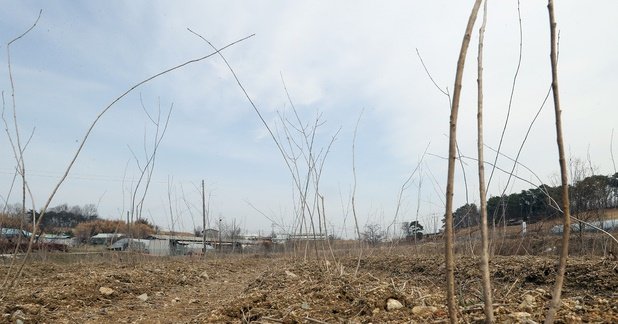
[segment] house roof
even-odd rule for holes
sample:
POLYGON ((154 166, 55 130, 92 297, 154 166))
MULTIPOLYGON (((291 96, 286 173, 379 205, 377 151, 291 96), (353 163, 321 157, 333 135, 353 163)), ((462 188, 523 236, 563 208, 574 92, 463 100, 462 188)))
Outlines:
POLYGON ((121 237, 125 236, 124 234, 118 233, 100 233, 91 237, 91 239, 105 239, 121 237))
POLYGON ((202 242, 203 238, 201 237, 192 236, 174 235, 154 234, 153 234, 148 237, 152 239, 165 240, 170 240, 185 241, 202 242))

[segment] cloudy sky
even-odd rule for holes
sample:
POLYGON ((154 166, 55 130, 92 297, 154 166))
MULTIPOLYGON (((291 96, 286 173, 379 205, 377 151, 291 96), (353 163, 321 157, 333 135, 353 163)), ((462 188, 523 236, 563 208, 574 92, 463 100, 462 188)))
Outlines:
MULTIPOLYGON (((14 136, 6 44, 31 26, 42 8, 42 15, 35 29, 10 47, 17 117, 22 142, 33 134, 25 153, 25 162, 36 209, 43 205, 95 117, 110 102, 137 83, 165 69, 212 52, 208 44, 186 29, 194 30, 219 48, 249 35, 256 35, 222 51, 269 126, 282 133, 279 115, 292 116, 284 82, 303 123, 311 123, 319 113, 323 121, 316 133, 315 150, 325 149, 333 135, 337 135, 324 164, 319 191, 324 196, 329 228, 344 236, 354 234, 348 201, 353 188, 352 147, 355 126, 358 121, 355 151, 357 212, 361 226, 373 222, 385 227, 393 220, 401 186, 423 159, 402 197, 398 221, 417 218, 432 231, 444 212, 443 191, 445 187, 449 102, 427 75, 417 55, 417 49, 438 86, 451 92, 457 56, 472 1, 182 1, 129 1, 75 2, 5 1, 0 16, 0 89, 4 90, 6 119, 14 136)), ((293 181, 279 150, 221 58, 215 56, 166 74, 134 90, 113 106, 96 125, 69 176, 54 198, 51 206, 96 204, 102 218, 119 219, 130 207, 130 194, 152 149, 156 128, 151 120, 160 109, 163 120, 173 104, 168 127, 159 147, 152 179, 142 214, 161 227, 188 230, 201 224, 200 181, 204 178, 210 202, 210 221, 220 218, 239 224, 248 232, 270 231, 273 220, 284 227, 293 223, 293 181)), ((579 1, 560 1, 556 6, 560 40, 560 85, 566 146, 570 157, 591 161, 598 174, 615 173, 610 152, 611 132, 618 143, 618 110, 612 96, 618 83, 617 1, 597 1, 594 6, 579 1)), ((521 3, 522 57, 502 147, 502 153, 514 157, 550 86, 548 17, 545 2, 529 1, 521 3)), ((489 7, 485 47, 485 137, 487 145, 497 149, 509 106, 509 99, 518 64, 520 38, 517 1, 491 1, 489 7)), ((539 114, 520 156, 520 162, 532 169, 544 183, 557 184, 558 164, 552 99, 539 114)), ((476 72, 477 24, 469 53, 460 114, 459 143, 462 155, 476 157, 476 72)), ((0 202, 19 202, 18 190, 10 191, 16 163, 5 131, 0 136, 0 202)), ((464 158, 470 202, 478 202, 476 162, 464 158)), ((507 185, 507 176, 497 170, 488 192, 498 195, 507 185)), ((457 171, 455 205, 467 202, 461 167, 457 171)), ((520 178, 539 184, 538 178, 520 166, 514 170, 520 178)), ((523 190, 532 185, 520 180, 508 183, 507 192, 523 190)), ((498 167, 510 170, 513 162, 499 157, 498 167)), ((492 162, 496 155, 488 149, 485 157, 492 162)))

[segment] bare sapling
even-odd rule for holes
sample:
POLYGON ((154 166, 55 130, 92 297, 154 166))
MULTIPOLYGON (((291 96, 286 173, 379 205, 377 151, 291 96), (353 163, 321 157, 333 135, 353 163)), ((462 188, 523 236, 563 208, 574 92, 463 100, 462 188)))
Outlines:
MULTIPOLYGON (((45 214, 56 194, 69 175, 76 161, 86 144, 94 128, 105 114, 118 102, 139 87, 159 77, 194 63, 200 62, 217 54, 218 52, 254 36, 250 35, 229 44, 214 52, 198 58, 192 59, 157 73, 135 84, 114 99, 98 113, 89 126, 80 141, 78 147, 70 159, 62 175, 53 188, 41 209, 39 218, 35 220, 33 216, 33 225, 32 234, 29 240, 28 247, 19 267, 15 273, 7 272, 5 281, 2 286, 3 290, 0 299, 1 301, 11 289, 21 274, 25 265, 28 261, 36 238, 39 231, 39 226, 44 218, 45 214)), ((7 47, 9 71, 9 76, 13 85, 10 56, 10 45, 24 36, 32 30, 36 25, 38 18, 36 22, 24 33, 11 41, 7 47)), ((23 162, 23 149, 17 149, 21 159, 23 162)), ((23 175, 24 183, 27 183, 25 177, 25 169, 23 175)), ((25 203, 21 205, 25 206, 25 203)))
MULTIPOLYGON (((318 130, 325 122, 319 112, 311 124, 303 122, 288 90, 282 75, 281 77, 283 86, 294 117, 293 119, 286 118, 283 113, 278 114, 287 144, 284 148, 294 170, 292 176, 297 187, 300 201, 299 207, 301 220, 305 222, 308 215, 311 234, 314 242, 313 247, 318 258, 318 236, 321 241, 324 234, 322 227, 320 205, 320 190, 319 186, 325 161, 338 134, 340 129, 333 135, 325 148, 318 149, 317 136, 318 130), (316 235, 315 222, 316 213, 318 220, 318 231, 316 235), (304 170, 301 175, 299 167, 304 170), (302 187, 297 186, 302 183, 302 187)), ((309 244, 308 239, 305 245, 305 259, 309 244)), ((278 132, 279 141, 284 142, 278 132)))
POLYGON ((483 133, 483 58, 484 35, 487 19, 487 0, 484 3, 482 24, 479 30, 477 77, 478 88, 477 93, 477 106, 478 110, 477 115, 477 139, 478 161, 479 194, 480 198, 480 220, 479 225, 481 233, 481 259, 480 266, 482 275, 482 279, 484 306, 484 310, 487 324, 495 322, 493 307, 492 289, 489 265, 489 240, 487 218, 487 200, 485 184, 484 160, 483 133))
POLYGON ((563 285, 569 249, 570 227, 570 204, 569 195, 568 172, 564 148, 561 115, 560 98, 559 93, 558 78, 557 41, 556 24, 553 0, 548 0, 548 8, 550 28, 550 54, 552 81, 552 89, 554 104, 557 143, 559 154, 559 161, 561 173, 562 195, 563 223, 562 247, 560 255, 558 272, 556 276, 551 302, 546 316, 545 323, 553 323, 557 312, 560 307, 561 294, 563 285))
MULTIPOLYGON (((317 134, 320 127, 325 124, 321 113, 317 113, 312 122, 304 122, 300 116, 293 101, 282 76, 281 77, 283 86, 294 118, 285 117, 285 112, 278 112, 282 133, 277 129, 276 131, 278 142, 287 144, 283 147, 285 154, 284 158, 288 159, 292 168, 291 173, 295 189, 294 195, 298 200, 294 199, 296 208, 296 218, 295 222, 300 230, 300 237, 305 238, 313 237, 313 247, 317 258, 319 258, 318 241, 323 241, 324 235, 320 206, 320 182, 324 164, 332 146, 337 137, 340 128, 331 138, 325 147, 319 148, 317 134), (315 222, 316 215, 318 219, 318 233, 316 233, 315 222), (302 231, 303 227, 307 233, 303 236, 302 231), (307 215, 309 220, 307 225, 307 215)), ((307 258, 310 240, 306 240, 305 245, 304 257, 307 258)))
MULTIPOLYGON (((158 149, 164 137, 168 127, 173 107, 172 103, 163 122, 161 119, 161 113, 160 102, 158 109, 156 119, 151 116, 144 105, 140 95, 141 107, 150 121, 155 127, 155 131, 153 141, 153 146, 150 152, 147 148, 146 137, 146 132, 144 135, 144 146, 145 164, 142 166, 139 159, 135 153, 129 148, 132 154, 140 174, 131 195, 131 199, 130 220, 128 225, 131 226, 134 222, 143 218, 142 213, 145 199, 147 195, 153 175, 158 149)), ((129 230, 129 234, 133 237, 133 233, 129 230)))
POLYGON ((360 267, 360 265, 363 253, 363 243, 358 220, 355 201, 356 195, 357 180, 355 158, 355 148, 357 132, 358 126, 360 122, 362 115, 362 110, 354 129, 352 145, 352 164, 353 182, 353 186, 351 196, 351 202, 352 212, 354 220, 356 232, 358 236, 359 248, 359 253, 357 261, 357 265, 355 271, 354 276, 356 276, 360 267))
MULTIPOLYGON (((521 67, 522 58, 523 40, 523 32, 521 14, 520 5, 520 1, 518 0, 517 3, 518 20, 519 34, 519 40, 518 61, 516 69, 512 81, 507 112, 501 134, 496 154, 493 165, 497 165, 499 154, 501 150, 504 138, 506 131, 510 118, 515 90, 519 74, 521 67)), ((492 167, 489 178, 487 183, 487 187, 489 187, 493 178, 495 168, 492 167)), ((508 184, 504 187, 507 188, 508 184)))
POLYGON ((612 159, 612 166, 614 166, 614 173, 618 173, 618 171, 616 171, 616 160, 614 160, 614 130, 612 127, 612 134, 610 138, 609 139, 609 154, 612 159))
POLYGON ((456 139, 457 121, 459 105, 461 94, 463 74, 466 56, 473 29, 482 0, 476 0, 468 20, 459 55, 457 66, 454 88, 453 98, 449 126, 449 146, 448 169, 445 204, 446 209, 445 218, 445 252, 446 266, 447 300, 450 323, 458 323, 458 309, 456 301, 455 288, 455 264, 453 246, 453 213, 454 177, 456 158, 456 139))
MULTIPOLYGON (((25 32, 8 42, 6 47, 7 57, 8 74, 11 90, 11 102, 13 122, 13 136, 11 133, 9 125, 4 115, 5 109, 5 105, 4 90, 2 93, 2 118, 10 145, 16 162, 15 176, 19 175, 21 182, 21 203, 19 215, 20 223, 20 230, 24 229, 26 219, 28 216, 26 212, 26 198, 28 193, 32 201, 32 228, 34 229, 36 222, 34 211, 34 201, 27 182, 24 155, 27 146, 34 133, 34 128, 27 142, 23 145, 19 130, 19 125, 17 116, 15 88, 15 84, 13 76, 10 51, 11 45, 25 36, 37 26, 43 10, 40 10, 35 21, 25 32)), ((10 274, 15 264, 16 258, 13 258, 1 287, 5 287, 9 279, 10 274)), ((16 254, 21 247, 22 237, 19 235, 13 255, 16 254)))
MULTIPOLYGON (((428 150, 431 143, 429 142, 426 147, 423 153, 415 167, 410 174, 404 181, 401 186, 398 193, 397 198, 395 210, 392 222, 388 226, 386 230, 387 236, 391 228, 393 229, 393 233, 391 243, 389 246, 389 253, 391 250, 395 243, 395 233, 396 229, 395 224, 397 224, 401 210, 403 200, 403 196, 405 192, 412 184, 412 180, 417 173, 419 173, 419 179, 422 178, 422 171, 419 171, 421 167, 428 150)), ((420 197, 420 187, 419 189, 419 199, 420 197)), ((420 205, 420 200, 418 201, 419 205, 420 205)), ((417 211, 417 217, 418 215, 418 209, 417 211)))
MULTIPOLYGON (((22 183, 21 190, 21 202, 16 210, 16 215, 19 220, 19 228, 21 232, 29 227, 31 231, 34 225, 35 217, 34 199, 26 179, 26 171, 24 159, 24 153, 34 133, 34 128, 27 142, 22 147, 19 134, 19 125, 17 121, 17 115, 16 106, 14 98, 15 89, 12 82, 13 112, 13 128, 11 133, 9 123, 5 117, 6 103, 3 91, 2 94, 2 119, 9 142, 16 162, 16 166, 13 178, 6 197, 3 212, 6 212, 8 208, 8 202, 13 190, 15 183, 19 177, 22 183), (27 225, 26 222, 29 216, 26 212, 26 193, 28 193, 32 206, 32 224, 27 225)), ((7 273, 0 287, 4 287, 9 278, 8 274, 12 272, 17 258, 12 258, 7 273)), ((18 253, 22 245, 22 236, 20 235, 17 239, 13 253, 14 256, 18 253)), ((0 223, 0 228, 4 225, 0 223)))
MULTIPOLYGON (((439 86, 431 74, 422 57, 418 49, 415 49, 420 62, 428 77, 439 92, 446 96, 448 100, 449 106, 449 110, 452 106, 452 98, 447 86, 443 89, 439 86)), ((457 157, 462 173, 465 191, 465 196, 466 204, 470 204, 469 197, 469 192, 468 188, 467 175, 463 160, 462 158, 463 154, 461 151, 457 141, 455 139, 455 146, 457 157)), ((471 248, 472 255, 474 253, 472 246, 471 248)), ((439 195, 444 196, 444 193, 439 195)), ((473 240, 469 240, 470 242, 473 240)))
MULTIPOLYGON (((219 54, 219 57, 223 60, 239 87, 273 140, 283 159, 293 179, 295 189, 294 194, 299 194, 299 206, 297 210, 298 216, 296 223, 302 238, 304 228, 307 236, 312 235, 316 240, 315 223, 315 217, 319 209, 319 180, 326 157, 339 131, 332 137, 325 150, 315 153, 314 142, 317 128, 323 124, 319 114, 311 126, 307 126, 300 119, 284 83, 284 87, 296 118, 296 122, 291 122, 284 118, 280 118, 285 132, 291 133, 288 127, 294 128, 300 135, 300 139, 296 139, 286 136, 287 144, 282 140, 266 121, 262 113, 247 92, 235 71, 222 53, 207 39, 189 28, 189 31, 204 41, 219 54), (307 168, 301 175, 297 159, 302 157, 307 168), (313 185, 313 191, 309 190, 309 185, 313 185), (298 150, 297 154, 293 154, 294 150, 298 150), (307 231, 311 225, 311 232, 307 231), (309 224, 306 223, 309 217, 309 224)), ((306 259, 309 244, 305 244, 305 257, 306 259)), ((317 257, 317 249, 315 249, 317 257)))
POLYGON ((339 267, 339 264, 333 250, 330 236, 326 225, 327 223, 326 213, 324 205, 324 197, 320 195, 321 205, 321 211, 322 217, 324 224, 324 231, 326 238, 326 242, 331 255, 331 257, 335 263, 336 266, 339 267))

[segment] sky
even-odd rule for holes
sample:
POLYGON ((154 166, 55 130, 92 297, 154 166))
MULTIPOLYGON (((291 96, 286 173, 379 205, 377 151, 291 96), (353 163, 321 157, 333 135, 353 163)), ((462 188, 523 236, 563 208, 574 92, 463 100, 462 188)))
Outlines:
MULTIPOLYGON (((248 36, 255 35, 221 51, 270 129, 285 138, 280 115, 294 122, 292 103, 302 124, 312 124, 319 115, 321 123, 316 129, 314 153, 325 152, 334 137, 322 168, 318 190, 324 198, 328 230, 339 236, 353 237, 355 228, 349 200, 353 194, 360 229, 371 223, 387 228, 389 224, 418 219, 431 233, 441 227, 447 169, 449 98, 440 91, 452 93, 456 63, 472 1, 115 1, 98 2, 44 1, 4 1, 0 15, 0 88, 4 94, 4 114, 12 140, 16 138, 6 44, 29 28, 43 10, 36 27, 10 47, 17 124, 22 142, 29 141, 24 154, 28 185, 33 195, 28 207, 42 208, 96 116, 117 97, 141 81, 178 64, 212 53, 212 48, 188 28, 220 48, 248 36)), ((164 229, 190 231, 201 224, 201 180, 205 182, 210 227, 216 227, 218 219, 239 225, 246 233, 281 231, 293 228, 296 200, 294 181, 276 144, 223 60, 216 55, 161 76, 131 91, 102 115, 91 132, 68 177, 53 198, 50 206, 96 204, 101 218, 122 219, 131 207, 131 193, 137 186, 141 170, 152 152, 157 129, 153 122, 160 111, 161 125, 169 112, 169 122, 157 150, 151 181, 143 203, 142 216, 164 229)), ((599 174, 616 173, 611 151, 618 152, 618 111, 612 94, 618 83, 617 1, 599 1, 593 6, 580 1, 560 1, 555 6, 560 37, 559 78, 565 142, 568 158, 584 160, 599 174)), ((551 84, 547 3, 526 0, 520 4, 521 34, 516 0, 489 2, 484 46, 484 136, 487 146, 497 149, 504 129, 501 153, 515 158, 530 124, 542 104, 551 84)), ((518 160, 535 174, 518 165, 514 170, 518 178, 510 181, 506 173, 496 170, 488 189, 490 195, 517 192, 542 183, 557 185, 559 171, 553 104, 550 96, 533 125, 518 160)), ((458 142, 462 156, 476 158, 476 66, 479 21, 475 27, 466 63, 458 129, 458 142)), ((0 133, 0 203, 20 202, 19 182, 11 189, 16 164, 7 132, 0 133)), ((455 206, 479 201, 476 161, 465 157, 456 172, 455 206)), ((513 163, 501 155, 496 162, 502 170, 511 170, 513 163)), ((487 147, 485 159, 492 164, 497 155, 487 147)))

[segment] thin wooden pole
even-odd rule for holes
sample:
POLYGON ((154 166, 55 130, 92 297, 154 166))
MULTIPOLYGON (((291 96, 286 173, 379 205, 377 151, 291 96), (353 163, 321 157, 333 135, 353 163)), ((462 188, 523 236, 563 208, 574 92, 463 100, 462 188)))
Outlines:
POLYGON ((552 89, 554 104, 557 141, 559 156, 559 160, 561 172, 562 192, 563 228, 562 244, 558 272, 556 277, 552 300, 546 316, 545 323, 553 323, 557 312, 560 307, 560 301, 568 254, 571 222, 570 221, 570 206, 567 170, 563 140, 563 136, 561 118, 561 110, 559 96, 558 78, 557 71, 557 46, 556 23, 554 13, 554 4, 552 0, 548 0, 548 8, 550 24, 550 35, 551 47, 550 56, 552 72, 552 89))
POLYGON ((487 18, 487 0, 485 0, 484 7, 482 25, 479 31, 478 60, 477 69, 477 80, 478 84, 477 95, 477 128, 478 171, 479 177, 480 213, 480 228, 482 239, 481 268, 483 289, 484 309, 486 319, 486 323, 494 323, 495 319, 493 309, 493 304, 491 280, 489 265, 489 241, 487 217, 487 200, 485 183, 484 160, 484 154, 483 145, 484 141, 483 134, 483 47, 484 36, 487 18))
POLYGON ((205 259, 206 253, 206 217, 205 196, 205 188, 204 181, 203 179, 201 183, 202 189, 202 219, 203 223, 202 228, 203 248, 203 256, 205 259))
POLYGON ((451 112, 449 124, 449 153, 445 210, 445 246, 447 294, 447 300, 450 322, 454 324, 458 322, 458 310, 455 293, 455 275, 454 277, 455 265, 453 247, 453 214, 454 176, 456 157, 456 135, 458 111, 462 85, 463 73, 467 51, 470 41, 473 28, 482 0, 476 0, 468 20, 458 59, 451 112))

